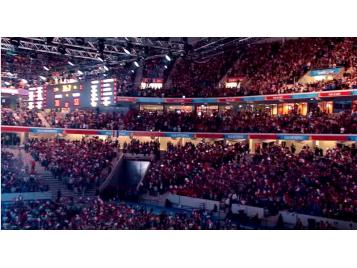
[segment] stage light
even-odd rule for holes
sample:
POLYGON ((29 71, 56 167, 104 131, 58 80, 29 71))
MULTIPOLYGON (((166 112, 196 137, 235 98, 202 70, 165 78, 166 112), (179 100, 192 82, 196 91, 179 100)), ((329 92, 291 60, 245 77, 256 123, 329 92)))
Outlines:
POLYGON ((74 64, 72 62, 68 61, 68 64, 72 66, 74 66, 74 64))
POLYGON ((79 70, 76 72, 80 75, 83 75, 83 72, 79 70))
POLYGON ((41 80, 46 81, 46 77, 43 76, 39 76, 39 77, 41 80))
POLYGON ((45 66, 43 66, 43 69, 47 71, 49 71, 49 68, 45 66))
POLYGON ((166 65, 163 67, 166 69, 169 67, 166 65))
POLYGON ((124 52, 129 55, 131 54, 130 51, 125 48, 123 48, 124 52))
POLYGON ((109 71, 109 68, 108 67, 104 65, 104 69, 107 71, 109 71))
POLYGON ((134 63, 134 64, 137 68, 138 67, 140 66, 136 60, 134 63))
POLYGON ((17 47, 20 45, 20 41, 19 38, 11 38, 10 41, 11 44, 17 47))
POLYGON ((130 71, 133 73, 136 71, 132 70, 130 71))
POLYGON ((104 62, 104 61, 101 57, 97 57, 98 60, 102 62, 104 62))
POLYGON ((171 57, 170 59, 169 55, 165 55, 165 59, 168 61, 171 61, 171 57))

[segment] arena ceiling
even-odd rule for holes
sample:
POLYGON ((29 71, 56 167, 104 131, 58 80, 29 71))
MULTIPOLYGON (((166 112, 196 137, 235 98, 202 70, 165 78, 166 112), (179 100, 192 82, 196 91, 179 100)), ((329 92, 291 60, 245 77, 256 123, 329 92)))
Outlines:
POLYGON ((266 38, 238 37, 196 37, 184 38, 172 37, 168 38, 150 37, 110 37, 106 38, 80 37, 41 37, 11 38, 3 37, 1 40, 1 51, 2 61, 1 74, 2 78, 7 78, 16 76, 25 79, 29 79, 43 75, 43 70, 29 65, 44 66, 51 66, 51 71, 63 72, 71 69, 74 65, 88 71, 106 65, 117 72, 130 70, 132 64, 136 62, 141 63, 151 60, 163 58, 167 55, 172 58, 183 57, 189 57, 189 59, 199 61, 206 60, 229 49, 237 49, 241 46, 259 41, 266 38), (17 62, 23 62, 23 64, 14 64, 17 62))

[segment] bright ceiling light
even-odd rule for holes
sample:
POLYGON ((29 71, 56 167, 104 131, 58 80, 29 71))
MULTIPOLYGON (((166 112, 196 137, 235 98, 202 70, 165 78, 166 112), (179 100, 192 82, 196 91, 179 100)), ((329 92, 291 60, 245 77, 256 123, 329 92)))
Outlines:
POLYGON ((72 66, 74 66, 74 64, 72 62, 68 61, 68 64, 72 66))
POLYGON ((124 52, 129 55, 131 54, 130 51, 125 48, 123 48, 124 52))
POLYGON ((76 72, 80 75, 83 75, 83 72, 79 70, 76 72))
POLYGON ((165 55, 165 57, 167 61, 171 61, 171 58, 167 55, 165 55))
POLYGON ((134 64, 136 67, 139 67, 139 65, 137 61, 135 61, 134 64))
POLYGON ((109 71, 109 68, 108 67, 104 65, 104 69, 107 71, 109 71))
POLYGON ((49 68, 45 66, 43 66, 43 69, 47 71, 49 71, 49 68))

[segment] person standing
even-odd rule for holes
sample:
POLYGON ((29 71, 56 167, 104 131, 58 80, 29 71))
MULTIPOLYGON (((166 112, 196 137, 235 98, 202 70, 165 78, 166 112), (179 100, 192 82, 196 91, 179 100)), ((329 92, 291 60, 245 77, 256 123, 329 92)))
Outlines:
POLYGON ((36 163, 33 159, 31 162, 31 174, 35 174, 36 164, 36 163))

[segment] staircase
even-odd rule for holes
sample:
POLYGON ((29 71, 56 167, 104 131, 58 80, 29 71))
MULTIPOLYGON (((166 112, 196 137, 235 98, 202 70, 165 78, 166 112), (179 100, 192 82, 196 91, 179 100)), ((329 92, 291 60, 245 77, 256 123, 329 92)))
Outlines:
POLYGON ((44 115, 44 112, 38 112, 37 115, 41 121, 43 126, 48 127, 46 128, 50 128, 51 127, 47 120, 46 119, 44 115))
POLYGON ((140 88, 140 86, 143 76, 143 67, 141 64, 140 66, 136 71, 136 73, 134 81, 134 88, 140 88))
POLYGON ((181 57, 177 59, 176 59, 167 78, 165 82, 164 83, 163 87, 166 88, 171 88, 172 86, 172 74, 174 70, 175 72, 176 65, 182 64, 180 63, 183 62, 183 58, 181 57))
POLYGON ((54 178, 50 171, 46 171, 42 173, 40 173, 40 175, 43 179, 49 186, 50 191, 53 193, 53 197, 56 198, 58 190, 59 191, 61 191, 61 196, 64 197, 77 197, 81 196, 86 197, 90 197, 95 196, 96 192, 95 186, 91 185, 84 194, 76 193, 73 191, 68 189, 66 185, 61 181, 57 179, 54 178))
MULTIPOLYGON (((61 193, 62 197, 77 197, 81 196, 86 197, 91 197, 96 195, 96 190, 95 185, 91 185, 84 194, 76 193, 73 191, 68 189, 66 185, 62 181, 55 179, 51 172, 47 170, 38 162, 36 162, 35 171, 38 176, 42 179, 42 182, 49 185, 49 189, 52 193, 53 198, 56 198, 58 190, 62 192, 61 193)), ((21 149, 17 148, 6 148, 6 150, 12 152, 14 155, 22 160, 25 166, 31 167, 31 163, 33 159, 30 153, 28 153, 21 149)))
POLYGON ((235 57, 234 61, 230 64, 229 65, 222 75, 218 83, 218 86, 220 86, 224 85, 227 79, 236 66, 240 66, 239 65, 241 61, 241 58, 243 54, 242 52, 239 52, 237 56, 235 57))

